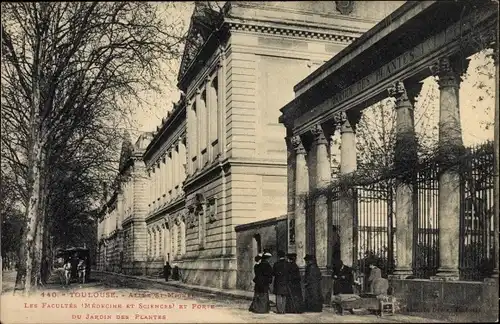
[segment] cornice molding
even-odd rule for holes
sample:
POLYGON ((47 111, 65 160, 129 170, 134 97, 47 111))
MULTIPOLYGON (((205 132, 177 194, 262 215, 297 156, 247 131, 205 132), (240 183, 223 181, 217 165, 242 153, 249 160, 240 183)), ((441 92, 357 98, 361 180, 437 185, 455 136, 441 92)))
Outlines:
POLYGON ((182 194, 183 195, 179 195, 176 199, 171 201, 166 205, 154 211, 150 214, 146 216, 145 220, 147 223, 159 217, 157 216, 163 216, 166 214, 171 214, 173 209, 173 212, 178 211, 179 207, 183 207, 185 205, 186 195, 182 194))
POLYGON ((308 30, 304 28, 281 27, 275 26, 268 26, 255 23, 251 23, 232 21, 228 23, 231 30, 240 31, 259 33, 302 38, 307 39, 314 39, 332 41, 348 44, 358 38, 351 36, 340 33, 331 32, 324 32, 308 30))

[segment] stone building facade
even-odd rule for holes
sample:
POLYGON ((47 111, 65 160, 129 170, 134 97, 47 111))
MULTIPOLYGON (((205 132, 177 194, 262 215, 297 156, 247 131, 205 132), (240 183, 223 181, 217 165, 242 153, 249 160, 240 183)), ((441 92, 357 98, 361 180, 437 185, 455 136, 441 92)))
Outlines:
POLYGON ((194 284, 227 288, 236 287, 239 260, 238 255, 236 226, 277 217, 287 213, 287 149, 283 142, 287 130, 278 121, 281 107, 294 97, 294 85, 398 7, 402 2, 385 1, 275 2, 259 1, 226 2, 219 12, 197 2, 192 18, 184 55, 178 77, 178 86, 183 94, 173 111, 157 130, 143 157, 149 178, 146 223, 147 237, 148 272, 157 272, 165 260, 170 260, 180 268, 182 280, 194 284))
POLYGON ((140 136, 133 147, 129 140, 125 140, 122 149, 119 171, 111 197, 107 199, 101 211, 100 220, 98 224, 98 241, 97 270, 120 272, 134 274, 141 274, 145 272, 146 262, 146 229, 145 218, 147 210, 146 189, 149 183, 143 159, 144 151, 152 137, 152 133, 145 133, 140 136))

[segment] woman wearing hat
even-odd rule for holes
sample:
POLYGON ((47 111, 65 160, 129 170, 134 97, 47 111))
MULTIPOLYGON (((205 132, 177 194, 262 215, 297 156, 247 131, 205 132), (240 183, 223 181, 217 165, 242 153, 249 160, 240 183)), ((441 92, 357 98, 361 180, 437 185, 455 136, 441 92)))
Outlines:
POLYGON ((303 313, 303 299, 301 283, 301 276, 299 268, 295 261, 297 257, 296 253, 290 253, 287 255, 289 264, 289 274, 288 278, 289 280, 290 294, 290 298, 287 298, 285 307, 286 313, 303 313))
POLYGON ((314 255, 307 254, 304 259, 306 261, 305 278, 305 311, 312 312, 322 312, 323 302, 323 297, 321 287, 322 276, 319 268, 316 263, 316 260, 314 255))
POLYGON ((255 276, 253 280, 255 284, 254 291, 254 297, 251 305, 249 310, 255 313, 267 313, 270 311, 269 298, 269 286, 272 282, 273 276, 273 269, 269 263, 269 259, 271 255, 268 251, 261 256, 260 263, 254 266, 255 276))

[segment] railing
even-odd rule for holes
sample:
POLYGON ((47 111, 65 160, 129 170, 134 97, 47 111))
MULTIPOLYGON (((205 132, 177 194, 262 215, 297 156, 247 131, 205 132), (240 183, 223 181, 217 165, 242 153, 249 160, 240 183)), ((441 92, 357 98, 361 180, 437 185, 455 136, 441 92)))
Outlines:
MULTIPOLYGON (((491 142, 481 146, 469 149, 469 153, 461 165, 460 230, 459 251, 459 265, 461 280, 480 280, 489 276, 493 268, 493 146, 491 142)), ((368 263, 376 263, 385 275, 392 273, 395 267, 396 243, 395 230, 398 223, 394 213, 395 207, 395 193, 394 178, 374 183, 355 186, 354 195, 354 250, 355 260, 354 265, 358 271, 368 273, 367 267, 368 263)), ((439 168, 437 164, 430 164, 417 173, 414 183, 413 270, 416 278, 428 278, 435 275, 439 266, 438 181, 439 168)), ((334 189, 330 197, 332 224, 338 226, 340 214, 340 200, 338 189, 334 189)), ((308 201, 308 215, 314 216, 312 201, 308 201)))

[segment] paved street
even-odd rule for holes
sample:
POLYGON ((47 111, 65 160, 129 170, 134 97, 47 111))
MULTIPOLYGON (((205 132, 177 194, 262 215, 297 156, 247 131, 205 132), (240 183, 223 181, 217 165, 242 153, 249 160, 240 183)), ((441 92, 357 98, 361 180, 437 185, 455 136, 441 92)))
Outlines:
POLYGON ((84 285, 74 283, 68 288, 61 286, 56 277, 52 278, 51 283, 43 290, 30 297, 22 297, 18 292, 14 296, 12 281, 15 275, 11 272, 4 274, 4 290, 1 301, 1 323, 65 323, 72 322, 95 323, 187 323, 191 322, 204 323, 235 323, 258 322, 293 323, 334 323, 343 322, 350 323, 429 322, 433 320, 403 315, 397 315, 380 318, 373 315, 350 315, 340 316, 332 313, 332 309, 327 309, 322 313, 291 314, 279 315, 274 313, 266 314, 255 314, 248 312, 248 301, 229 299, 206 293, 184 291, 178 288, 128 279, 118 276, 93 274, 93 281, 84 285))

